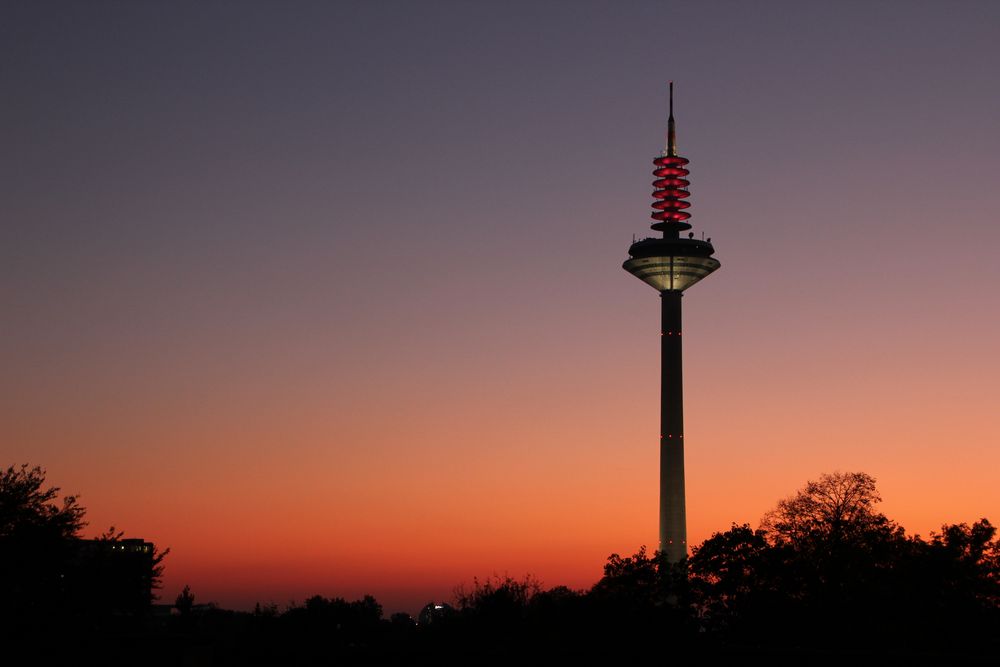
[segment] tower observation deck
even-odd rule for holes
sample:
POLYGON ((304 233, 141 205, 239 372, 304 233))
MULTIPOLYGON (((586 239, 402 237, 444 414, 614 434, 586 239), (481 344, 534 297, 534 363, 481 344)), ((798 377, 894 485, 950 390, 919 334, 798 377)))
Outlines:
POLYGON ((720 267, 720 262, 713 257, 714 249, 710 241, 694 239, 691 232, 683 239, 680 234, 691 229, 689 207, 689 160, 677 154, 675 124, 673 113, 673 85, 671 81, 667 140, 665 150, 654 161, 652 230, 662 232, 662 237, 646 238, 633 243, 628 250, 629 258, 623 265, 624 269, 658 291, 661 299, 660 493, 659 502, 659 548, 671 563, 687 557, 684 449, 682 359, 682 316, 681 301, 683 292, 720 267))

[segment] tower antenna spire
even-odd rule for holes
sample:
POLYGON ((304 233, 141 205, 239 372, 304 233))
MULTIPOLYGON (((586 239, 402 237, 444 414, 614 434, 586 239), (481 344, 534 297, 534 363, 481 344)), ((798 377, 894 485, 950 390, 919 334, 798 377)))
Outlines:
POLYGON ((673 114, 673 81, 669 81, 669 106, 668 129, 668 134, 666 150, 668 156, 677 156, 675 122, 673 114))

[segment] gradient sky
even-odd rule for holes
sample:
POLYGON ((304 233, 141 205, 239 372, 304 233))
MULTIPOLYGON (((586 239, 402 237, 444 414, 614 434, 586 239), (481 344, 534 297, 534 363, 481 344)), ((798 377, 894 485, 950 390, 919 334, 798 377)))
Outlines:
POLYGON ((230 606, 372 593, 392 612, 451 597, 454 585, 494 573, 535 574, 547 585, 591 586, 608 554, 656 545, 659 305, 655 293, 619 268, 633 236, 648 232, 652 157, 663 147, 667 79, 676 80, 679 149, 691 161, 694 230, 712 237, 723 267, 685 298, 686 431, 689 538, 694 544, 737 521, 755 523, 779 499, 825 471, 865 471, 877 478, 887 514, 924 536, 945 522, 1000 519, 998 425, 1000 313, 1000 4, 993 2, 682 3, 666 2, 123 2, 6 2, 0 10, 0 365, 0 464, 42 464, 50 482, 82 496, 93 536, 112 525, 167 547, 164 600, 189 583, 198 599, 230 606))

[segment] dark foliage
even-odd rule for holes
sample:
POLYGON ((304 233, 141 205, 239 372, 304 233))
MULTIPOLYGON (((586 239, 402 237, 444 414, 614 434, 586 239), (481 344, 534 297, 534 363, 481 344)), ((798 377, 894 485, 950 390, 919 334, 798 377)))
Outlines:
MULTIPOLYGON (((378 602, 369 596, 354 601, 316 596, 281 611, 273 605, 258 605, 250 614, 199 604, 188 586, 177 598, 174 615, 160 621, 148 617, 144 628, 109 626, 79 642, 73 650, 100 656, 101 664, 129 664, 137 654, 150 664, 284 665, 355 664, 532 664, 662 662, 683 659, 713 662, 750 659, 809 664, 830 662, 975 664, 992 660, 1000 650, 1000 543, 989 521, 944 526, 928 539, 910 535, 880 512, 875 480, 862 473, 836 473, 808 483, 799 492, 779 502, 756 529, 745 523, 713 535, 677 564, 643 548, 631 556, 610 555, 601 578, 588 592, 558 586, 547 589, 534 577, 493 576, 456 589, 454 605, 429 603, 416 619, 400 612, 386 619, 378 602)), ((83 513, 70 511, 62 521, 64 537, 78 532, 83 513)), ((58 505, 39 514, 59 515, 58 505)), ((42 492, 42 506, 55 498, 42 492)), ((37 473, 30 485, 40 488, 37 473)))
POLYGON ((65 611, 66 603, 64 575, 75 551, 74 541, 85 524, 83 517, 86 510, 78 505, 77 496, 69 495, 58 501, 59 487, 44 488, 45 475, 41 467, 18 466, 11 466, 0 474, 0 614, 5 625, 23 627, 43 623, 49 618, 65 611))
POLYGON ((151 592, 159 583, 166 551, 161 552, 142 540, 123 540, 123 534, 112 528, 96 540, 81 540, 85 511, 74 495, 59 496, 59 487, 45 487, 45 472, 41 467, 8 467, 0 476, 0 629, 26 640, 34 636, 61 636, 65 642, 75 636, 98 632, 114 626, 140 627, 141 617, 148 614, 152 600, 151 592))
POLYGON ((975 650, 976 643, 999 636, 998 547, 994 528, 984 519, 972 525, 946 526, 928 542, 905 531, 874 508, 880 500, 872 478, 862 473, 834 474, 812 481, 766 515, 759 530, 737 525, 724 533, 717 533, 695 549, 689 560, 693 607, 705 630, 722 642, 743 646, 767 644, 816 649, 834 644, 841 650, 897 650, 938 651, 975 650))

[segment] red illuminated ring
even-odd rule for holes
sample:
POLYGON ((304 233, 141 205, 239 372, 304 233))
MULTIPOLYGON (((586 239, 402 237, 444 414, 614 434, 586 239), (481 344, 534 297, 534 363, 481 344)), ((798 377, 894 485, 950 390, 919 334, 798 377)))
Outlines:
POLYGON ((688 164, 689 160, 680 156, 661 156, 653 160, 654 165, 661 166, 682 166, 688 164))
POLYGON ((686 209, 691 206, 691 202, 680 200, 659 200, 652 204, 652 208, 659 210, 677 210, 686 209))
POLYGON ((651 218, 662 221, 677 221, 677 222, 686 220, 690 218, 692 214, 682 211, 662 211, 651 213, 651 218))
POLYGON ((688 180, 681 178, 663 178, 653 182, 653 186, 658 189, 663 188, 686 188, 691 184, 688 180))
POLYGON ((658 199, 684 199, 690 196, 689 191, 682 189, 663 189, 654 191, 652 196, 658 199))

